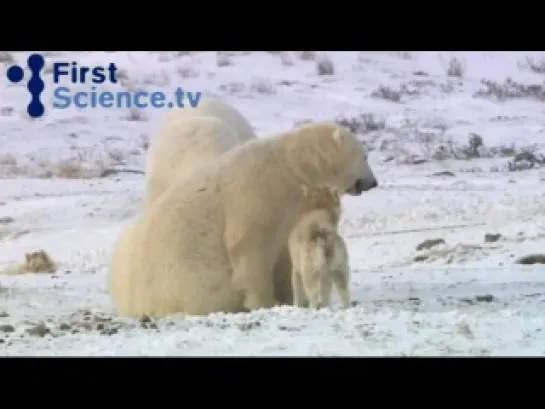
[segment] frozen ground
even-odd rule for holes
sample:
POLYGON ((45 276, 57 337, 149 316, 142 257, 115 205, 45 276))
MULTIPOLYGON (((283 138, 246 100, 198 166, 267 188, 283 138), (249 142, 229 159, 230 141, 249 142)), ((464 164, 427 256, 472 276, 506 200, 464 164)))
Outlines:
MULTIPOLYGON (((515 156, 523 150, 541 151, 545 135, 545 99, 539 54, 494 52, 452 53, 329 53, 334 69, 333 75, 317 75, 317 65, 326 65, 318 55, 304 60, 299 54, 241 53, 117 53, 48 54, 47 59, 75 60, 84 64, 116 62, 125 72, 124 87, 169 91, 177 86, 221 96, 244 112, 262 136, 308 119, 347 119, 371 150, 371 162, 381 187, 359 198, 344 198, 343 234, 348 243, 352 266, 353 309, 316 311, 284 307, 268 311, 197 318, 174 317, 154 322, 123 320, 113 316, 105 285, 111 246, 123 225, 139 211, 143 176, 126 174, 98 178, 103 169, 120 167, 143 170, 146 140, 160 119, 161 111, 110 110, 80 111, 51 111, 43 120, 31 121, 23 116, 27 95, 22 85, 11 85, 2 77, 0 87, 0 268, 22 260, 25 253, 44 248, 61 266, 55 274, 0 275, 0 355, 522 355, 545 354, 545 265, 522 266, 514 262, 521 256, 545 252, 545 168, 522 169, 515 156), (420 242, 441 237, 445 243, 427 250, 415 250, 420 242), (486 233, 501 233, 498 242, 484 242, 486 233), (482 78, 496 82, 496 86, 482 84, 482 78), (482 147, 468 139, 482 137, 482 147), (458 71, 452 58, 457 57, 462 69, 458 71)), ((7 66, 14 61, 24 65, 26 53, 0 53, 1 64, 7 66)))

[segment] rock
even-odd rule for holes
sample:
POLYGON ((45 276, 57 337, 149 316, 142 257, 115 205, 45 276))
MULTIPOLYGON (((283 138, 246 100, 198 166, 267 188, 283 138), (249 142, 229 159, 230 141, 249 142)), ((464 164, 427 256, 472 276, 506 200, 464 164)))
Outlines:
POLYGON ((3 324, 5 325, 0 325, 0 332, 9 333, 15 332, 15 327, 9 324, 3 324))
POLYGON ((10 224, 15 222, 15 219, 13 217, 7 216, 5 217, 0 217, 0 225, 5 225, 10 224))
POLYGON ((140 319, 140 326, 145 329, 158 329, 157 325, 153 322, 152 318, 146 315, 143 315, 140 319))
POLYGON ((441 238, 437 238, 439 239, 429 239, 424 241, 417 245, 416 250, 419 251, 426 249, 431 249, 431 248, 441 244, 445 244, 445 240, 441 238))
POLYGON ((527 265, 540 264, 545 264, 545 254, 530 254, 532 255, 528 255, 521 257, 514 262, 517 264, 527 265))
POLYGON ((487 233, 484 237, 484 241, 488 243, 496 242, 501 238, 501 234, 497 233, 498 234, 487 233))
POLYGON ((441 176, 448 176, 453 177, 456 175, 453 172, 449 171, 442 171, 434 173, 430 176, 434 177, 441 176))
POLYGON ((63 331, 67 331, 71 329, 73 327, 67 323, 61 323, 59 326, 59 330, 63 331))
POLYGON ((32 327, 28 328, 25 332, 30 335, 32 336, 43 337, 51 332, 49 328, 42 322, 41 322, 32 327))
POLYGON ((413 261, 416 262, 421 262, 426 260, 430 257, 427 255, 418 255, 414 257, 413 261))
POLYGON ((475 298, 476 301, 481 302, 491 302, 495 300, 495 298, 493 295, 487 294, 485 295, 477 295, 475 298))

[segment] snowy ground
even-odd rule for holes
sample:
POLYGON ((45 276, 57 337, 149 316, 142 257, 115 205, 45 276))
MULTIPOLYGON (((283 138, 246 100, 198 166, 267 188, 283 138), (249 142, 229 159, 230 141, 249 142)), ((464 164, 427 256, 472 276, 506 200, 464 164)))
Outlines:
MULTIPOLYGON (((26 252, 44 249, 61 265, 55 274, 0 275, 0 355, 524 355, 545 355, 545 265, 522 266, 514 262, 521 256, 545 252, 545 168, 509 172, 508 164, 523 148, 539 152, 545 143, 545 98, 543 87, 545 75, 530 68, 525 57, 533 57, 535 66, 545 55, 500 52, 446 53, 328 53, 334 65, 333 75, 317 75, 319 57, 304 61, 298 54, 240 53, 217 57, 216 53, 49 53, 47 59, 75 60, 87 64, 115 62, 126 72, 126 87, 169 90, 177 86, 221 96, 241 110, 263 136, 308 119, 360 118, 358 133, 371 150, 370 158, 381 187, 359 198, 345 197, 342 231, 350 250, 354 307, 345 311, 336 309, 316 311, 286 307, 237 315, 219 314, 203 318, 174 317, 154 322, 140 322, 115 318, 106 291, 106 277, 112 244, 123 225, 139 211, 143 176, 121 174, 103 178, 94 177, 107 167, 143 169, 146 140, 160 119, 161 111, 51 111, 43 120, 31 121, 23 116, 27 96, 24 86, 0 82, 0 268, 22 261, 26 252), (474 93, 486 88, 481 78, 504 84, 506 78, 529 87, 506 85, 503 99, 474 93), (442 238, 445 243, 427 250, 415 250, 423 240, 442 238), (461 62, 462 76, 447 75, 454 56, 461 62), (468 143, 471 134, 478 134, 485 144, 472 151, 468 143), (498 242, 484 242, 486 233, 501 233, 498 242)), ((2 64, 25 63, 26 53, 0 53, 2 64)))

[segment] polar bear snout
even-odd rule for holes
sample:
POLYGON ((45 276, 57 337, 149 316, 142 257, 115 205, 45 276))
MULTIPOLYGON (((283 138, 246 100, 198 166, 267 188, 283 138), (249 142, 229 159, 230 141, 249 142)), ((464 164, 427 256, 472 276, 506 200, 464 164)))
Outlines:
POLYGON ((367 179, 359 178, 361 179, 357 179, 353 186, 345 192, 353 196, 360 195, 364 192, 368 191, 378 186, 378 182, 375 178, 367 179))

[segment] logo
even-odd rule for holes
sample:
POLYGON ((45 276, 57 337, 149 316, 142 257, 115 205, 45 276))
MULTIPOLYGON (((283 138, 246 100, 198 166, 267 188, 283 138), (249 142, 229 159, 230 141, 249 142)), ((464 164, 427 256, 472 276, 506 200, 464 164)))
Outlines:
MULTIPOLYGON (((45 88, 45 84, 41 78, 40 73, 45 64, 45 60, 41 55, 33 54, 27 59, 27 65, 31 72, 31 76, 28 82, 27 87, 31 97, 31 100, 27 107, 27 111, 30 117, 35 118, 41 117, 45 113, 45 108, 40 99, 41 95, 45 88)), ((22 67, 18 65, 12 65, 7 71, 7 77, 10 82, 14 83, 18 83, 22 81, 24 77, 24 71, 22 67)))
MULTIPOLYGON (((98 90, 96 85, 107 84, 118 85, 117 70, 116 64, 111 62, 106 65, 94 66, 83 66, 74 61, 68 62, 53 62, 52 68, 53 96, 52 109, 60 109, 75 108, 79 110, 103 108, 174 108, 197 107, 201 97, 201 92, 194 92, 186 91, 179 87, 175 88, 170 98, 162 91, 137 90, 133 91, 121 90, 117 91, 105 90, 98 90), (83 85, 89 84, 91 88, 82 91, 80 86, 77 91, 68 86, 73 84, 83 85)), ((40 54, 31 54, 26 62, 31 74, 27 86, 31 99, 27 107, 27 113, 32 118, 38 118, 44 115, 46 109, 40 98, 47 87, 41 76, 41 72, 45 65, 45 59, 40 54)), ((13 83, 19 83, 24 80, 25 71, 20 65, 14 65, 9 67, 6 74, 9 81, 13 83)))

